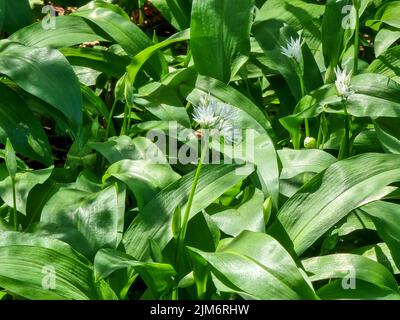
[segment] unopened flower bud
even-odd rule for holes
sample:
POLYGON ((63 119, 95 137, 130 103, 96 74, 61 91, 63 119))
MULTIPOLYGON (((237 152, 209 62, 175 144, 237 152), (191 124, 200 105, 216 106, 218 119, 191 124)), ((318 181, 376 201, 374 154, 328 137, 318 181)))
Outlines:
POLYGON ((306 137, 304 140, 304 147, 307 149, 314 149, 316 146, 316 142, 315 138, 311 137, 306 137))

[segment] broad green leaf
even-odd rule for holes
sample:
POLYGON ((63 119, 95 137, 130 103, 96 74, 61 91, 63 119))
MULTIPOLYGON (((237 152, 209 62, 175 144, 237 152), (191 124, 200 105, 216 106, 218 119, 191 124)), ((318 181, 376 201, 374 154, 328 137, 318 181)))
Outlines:
POLYGON ((352 0, 328 0, 327 2, 322 24, 322 39, 324 59, 327 70, 325 78, 330 84, 334 79, 334 69, 339 65, 343 64, 343 58, 351 40, 355 32, 357 16, 356 6, 358 7, 359 13, 359 17, 361 16, 371 1, 372 0, 363 0, 355 2, 352 0))
MULTIPOLYGON (((17 210, 27 216, 27 210, 26 212, 28 196, 30 192, 36 185, 43 184, 50 176, 53 170, 53 167, 50 168, 32 171, 18 172, 15 177, 16 189, 16 198, 17 210)), ((12 182, 11 177, 8 177, 0 182, 0 197, 8 206, 13 207, 13 203, 12 182)))
POLYGON ((16 155, 13 147, 9 139, 7 137, 5 148, 5 161, 9 175, 11 179, 11 180, 15 180, 17 172, 17 164, 16 155))
POLYGON ((125 72, 126 67, 129 63, 130 59, 126 56, 120 56, 113 53, 109 51, 90 48, 63 48, 59 50, 67 59, 71 65, 87 67, 101 72, 116 78, 120 78, 125 72))
POLYGON ((103 181, 105 181, 111 177, 115 177, 125 183, 134 194, 140 210, 144 208, 147 203, 155 197, 157 193, 180 178, 180 175, 174 172, 168 164, 156 164, 146 160, 121 160, 111 165, 108 169, 103 177, 103 181))
POLYGON ((138 74, 141 69, 149 59, 154 59, 154 55, 158 50, 177 42, 185 41, 190 38, 189 30, 185 30, 175 34, 169 38, 161 42, 147 47, 147 48, 143 49, 139 52, 133 57, 131 62, 127 68, 127 81, 130 85, 134 85, 136 78, 138 74))
MULTIPOLYGON (((279 72, 285 79, 292 92, 293 97, 298 101, 302 96, 302 92, 298 74, 297 73, 293 60, 285 56, 282 52, 282 47, 287 47, 287 43, 291 38, 296 39, 300 36, 290 27, 289 27, 282 22, 273 20, 254 22, 253 31, 256 39, 266 55, 268 60, 268 67, 275 71, 279 72)), ((302 44, 302 51, 304 70, 303 79, 306 92, 309 92, 321 86, 323 83, 321 74, 317 64, 311 52, 306 43, 302 44)))
POLYGON ((90 68, 78 66, 72 66, 73 69, 80 83, 86 86, 95 86, 97 82, 101 75, 101 72, 90 68))
POLYGON ((400 154, 400 129, 398 125, 398 118, 379 118, 374 121, 375 132, 383 148, 386 152, 391 153, 400 154))
POLYGON ((157 296, 158 296, 165 292, 172 284, 172 278, 176 273, 174 269, 171 265, 167 264, 148 262, 141 262, 124 253, 113 250, 105 249, 99 251, 96 255, 94 264, 96 272, 96 278, 99 279, 105 278, 115 271, 126 268, 133 268, 141 277, 146 284, 153 292, 157 296))
POLYGON ((400 46, 396 46, 386 51, 373 61, 368 68, 368 72, 381 74, 393 79, 398 82, 400 82, 399 72, 400 70, 400 46))
POLYGON ((127 136, 121 135, 121 136, 109 138, 106 142, 100 143, 91 143, 90 146, 100 153, 112 164, 121 160, 150 160, 162 164, 166 164, 167 160, 165 156, 159 148, 150 140, 144 137, 137 137, 132 139, 127 136))
MULTIPOLYGON (((256 166, 256 172, 260 180, 262 189, 265 195, 271 196, 272 204, 276 210, 279 206, 279 189, 280 187, 279 176, 278 157, 273 142, 270 137, 266 134, 262 134, 255 137, 254 142, 254 158, 248 158, 244 160, 247 162, 254 163, 256 166)), ((252 143, 251 140, 246 143, 252 143)))
POLYGON ((387 29, 385 28, 380 30, 376 36, 374 44, 375 54, 376 57, 380 56, 383 53, 393 44, 399 39, 400 39, 400 30, 394 29, 387 29))
POLYGON ((282 179, 289 179, 294 177, 302 173, 309 172, 314 173, 318 173, 324 170, 335 162, 337 161, 335 157, 324 151, 316 149, 293 150, 291 149, 286 148, 277 151, 282 165, 282 169, 280 177, 282 179))
POLYGON ((278 20, 285 23, 293 28, 297 31, 303 30, 302 35, 306 40, 312 52, 315 52, 319 47, 321 40, 321 25, 319 21, 324 12, 325 7, 319 4, 309 3, 299 0, 267 0, 263 5, 258 12, 254 22, 255 25, 263 21, 274 20, 278 20))
POLYGON ((238 236, 242 231, 247 230, 257 232, 265 232, 265 225, 263 211, 264 195, 258 188, 252 193, 248 194, 237 207, 224 209, 210 216, 210 218, 218 227, 221 230, 226 234, 232 236, 238 236))
MULTIPOLYGON (((351 87, 354 92, 348 99, 347 104, 347 109, 348 113, 356 117, 369 117, 373 118, 384 117, 392 117, 396 118, 400 116, 400 85, 386 76, 372 73, 366 73, 355 76, 352 80, 351 87), (379 108, 375 107, 379 104, 379 108)), ((332 113, 343 113, 343 104, 341 99, 337 94, 336 87, 333 85, 326 85, 312 92, 301 100, 296 107, 294 114, 280 119, 280 121, 292 134, 296 134, 298 127, 305 118, 315 117, 323 112, 332 113)))
POLYGON ((324 171, 317 175, 288 200, 279 211, 278 218, 292 240, 296 252, 300 255, 327 231, 350 212, 355 209, 370 202, 381 199, 389 192, 383 187, 400 180, 400 159, 399 155, 375 154, 364 154, 355 157, 337 162, 330 166, 324 171))
POLYGON ((322 37, 323 49, 325 64, 328 69, 326 77, 331 83, 334 75, 333 71, 336 66, 340 64, 343 53, 346 49, 354 33, 354 29, 356 16, 355 9, 353 6, 352 0, 328 0, 323 18, 322 29, 322 37))
POLYGON ((317 293, 320 298, 326 300, 392 300, 400 300, 400 296, 397 292, 387 288, 374 285, 370 283, 361 280, 357 280, 356 284, 356 288, 344 290, 341 281, 337 280, 329 283, 318 290, 317 293))
POLYGON ((379 26, 382 22, 388 25, 396 28, 400 28, 400 3, 397 1, 392 1, 387 3, 380 7, 376 14, 374 18, 375 21, 380 21, 379 26))
POLYGON ((355 249, 352 253, 356 254, 361 255, 369 259, 376 261, 384 266, 394 274, 399 274, 400 272, 395 263, 390 251, 389 247, 384 243, 378 243, 378 244, 370 246, 363 247, 355 249))
MULTIPOLYGON (((117 42, 125 51, 129 56, 134 56, 146 48, 152 45, 152 41, 139 27, 132 23, 126 13, 117 6, 101 1, 94 1, 81 8, 72 15, 82 17, 93 22, 117 42)), ((160 56, 154 56, 148 60, 147 70, 155 80, 160 77, 163 69, 163 61, 160 56)))
POLYGON ((254 4, 254 0, 194 0, 192 8, 191 27, 191 39, 190 43, 196 68, 200 74, 217 79, 225 83, 229 82, 247 60, 250 52, 250 30, 252 18, 252 11, 254 4))
MULTIPOLYGON (((171 228, 173 212, 179 204, 184 212, 185 208, 194 176, 194 172, 191 172, 167 187, 157 194, 139 213, 127 230, 124 235, 123 242, 126 252, 139 260, 147 260, 150 256, 148 245, 150 238, 157 242, 162 250, 173 237, 171 228)), ((200 211, 208 206, 226 191, 244 179, 251 171, 252 165, 241 166, 234 164, 229 165, 210 165, 204 166, 201 173, 199 182, 197 186, 193 204, 190 211, 190 217, 192 217, 200 211), (237 168, 242 170, 248 174, 244 175, 237 174, 237 168)))
POLYGON ((275 209, 278 209, 279 205, 279 190, 280 186, 279 175, 279 169, 278 158, 274 144, 268 134, 259 134, 255 131, 250 129, 243 133, 241 141, 232 146, 218 144, 213 142, 211 145, 215 151, 217 150, 223 153, 225 157, 234 159, 236 161, 242 161, 246 163, 253 163, 256 167, 256 172, 260 186, 266 197, 271 195, 272 203, 275 209))
POLYGON ((28 299, 61 300, 70 300, 111 299, 116 297, 104 281, 96 283, 94 279, 93 266, 82 256, 76 252, 67 244, 57 240, 28 234, 13 232, 1 232, 0 237, 0 286, 12 293, 28 299))
POLYGON ((378 286, 390 289, 399 294, 397 283, 392 274, 382 265, 374 261, 359 255, 351 254, 335 254, 323 256, 314 257, 301 261, 305 269, 310 275, 310 280, 313 281, 328 279, 352 277, 358 279, 374 284, 378 286))
POLYGON ((5 0, 1 1, 0 2, 0 32, 2 32, 5 18, 6 11, 5 0))
POLYGON ((94 255, 100 248, 116 248, 120 241, 122 236, 123 226, 123 215, 125 207, 125 194, 124 190, 119 190, 113 185, 101 191, 96 193, 85 192, 81 190, 62 188, 55 194, 50 199, 44 207, 41 216, 41 222, 56 224, 63 227, 69 227, 74 228, 84 235, 91 248, 91 254, 94 255))
POLYGON ((2 83, 0 83, 0 96, 4 97, 0 100, 0 142, 5 143, 6 138, 9 138, 17 152, 32 159, 39 161, 46 165, 52 165, 52 152, 47 137, 44 132, 40 123, 32 112, 27 106, 25 102, 12 90, 2 83))
POLYGON ((356 209, 353 213, 349 214, 343 224, 336 228, 332 231, 331 235, 335 236, 336 235, 340 237, 346 236, 355 231, 362 230, 376 230, 375 226, 371 219, 364 213, 360 209, 356 209))
POLYGON ((245 231, 235 238, 226 246, 214 253, 204 252, 194 248, 188 247, 192 254, 200 256, 211 265, 211 271, 213 275, 214 283, 219 291, 226 292, 234 292, 246 299, 259 299, 264 300, 287 299, 315 299, 316 296, 291 257, 279 243, 273 238, 265 234, 247 231, 245 231))
POLYGON ((173 26, 178 30, 183 30, 189 28, 190 24, 190 20, 192 0, 152 0, 152 4, 158 9, 166 20, 173 26))
POLYGON ((399 225, 398 221, 400 220, 400 205, 384 201, 377 201, 362 207, 361 210, 370 216, 376 227, 379 235, 389 248, 392 256, 393 257, 397 267, 400 267, 400 255, 399 246, 400 240, 399 225))
POLYGON ((74 250, 78 252, 87 258, 93 260, 93 255, 94 257, 92 246, 82 233, 73 227, 67 226, 62 226, 52 223, 41 222, 37 222, 30 225, 26 230, 26 232, 33 234, 38 237, 45 238, 54 239, 62 241, 66 243, 71 246, 74 250))
MULTIPOLYGON (((108 119, 109 115, 109 111, 107 106, 101 97, 100 97, 91 89, 83 84, 80 85, 83 101, 83 106, 84 110, 86 110, 96 115, 101 115, 106 119, 108 119)), ((115 135, 115 129, 112 123, 111 124, 110 133, 115 135)))
POLYGON ((61 53, 56 50, 45 48, 30 48, 20 44, 3 39, 0 43, 0 72, 10 78, 26 91, 48 103, 61 112, 69 122, 73 134, 77 134, 80 128, 82 121, 82 99, 77 79, 71 67, 66 59, 61 53))
POLYGON ((28 0, 8 1, 10 0, 0 0, 0 32, 6 32, 11 34, 21 28, 32 23, 32 15, 30 6, 28 0))
POLYGON ((176 121, 180 124, 188 128, 191 127, 189 116, 184 106, 183 106, 181 98, 176 91, 171 88, 156 82, 149 85, 141 87, 137 96, 134 102, 146 108, 151 113, 161 120, 168 121, 176 121))
POLYGON ((102 41, 108 42, 113 40, 107 34, 94 24, 80 17, 68 15, 69 16, 57 16, 55 19, 55 29, 43 28, 42 21, 36 23, 28 26, 18 31, 10 36, 8 40, 19 42, 30 47, 42 47, 61 48, 80 44, 85 42, 102 41))

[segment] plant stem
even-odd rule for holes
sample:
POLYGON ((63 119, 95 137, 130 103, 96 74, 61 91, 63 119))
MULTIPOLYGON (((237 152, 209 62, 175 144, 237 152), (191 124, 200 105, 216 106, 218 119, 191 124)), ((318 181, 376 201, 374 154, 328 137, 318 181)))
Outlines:
POLYGON ((127 123, 126 132, 129 132, 129 128, 131 127, 131 119, 132 111, 132 107, 130 107, 129 110, 128 115, 128 119, 127 123))
POLYGON ((124 113, 124 117, 122 126, 121 128, 120 135, 125 135, 126 133, 127 122, 127 118, 129 117, 128 103, 125 103, 124 113))
MULTIPOLYGON (((296 70, 299 80, 301 92, 301 98, 303 98, 306 94, 305 86, 302 71, 301 73, 301 68, 296 62, 296 70)), ((306 137, 310 137, 309 121, 308 118, 306 118, 304 119, 305 127, 305 131, 306 137)))
MULTIPOLYGON (((175 267, 176 265, 177 277, 179 274, 181 258, 183 252, 186 234, 190 213, 191 208, 193 201, 196 189, 200 176, 200 174, 204 160, 208 150, 209 140, 208 142, 209 136, 205 134, 204 145, 202 148, 200 157, 195 174, 188 200, 185 210, 182 222, 182 226, 179 234, 177 246, 176 256, 176 260, 175 267)), ((175 285, 172 296, 173 301, 178 299, 178 289, 175 285)))
POLYGON ((18 231, 18 218, 16 206, 17 206, 16 201, 16 192, 15 183, 15 179, 11 178, 12 182, 13 202, 13 222, 15 231, 18 231))
POLYGON ((345 133, 343 138, 342 141, 339 152, 339 157, 338 155, 339 160, 349 157, 350 143, 350 120, 349 116, 347 112, 347 103, 345 100, 343 103, 345 121, 344 126, 345 124, 345 133))
POLYGON ((358 73, 358 64, 359 44, 359 7, 356 3, 355 5, 356 0, 355 1, 353 0, 353 4, 355 8, 356 12, 356 22, 354 40, 354 64, 353 73, 354 75, 358 73))
POLYGON ((107 121, 107 126, 105 136, 105 140, 107 140, 109 136, 110 128, 112 124, 112 118, 116 107, 117 101, 117 99, 115 99, 111 108, 107 121))
POLYGON ((206 296, 207 291, 208 273, 207 269, 203 267, 203 270, 201 270, 201 274, 200 275, 196 275, 201 279, 196 281, 197 296, 198 300, 204 300, 206 296))
POLYGON ((317 149, 320 149, 322 137, 322 130, 321 117, 319 120, 319 126, 317 138, 317 149))

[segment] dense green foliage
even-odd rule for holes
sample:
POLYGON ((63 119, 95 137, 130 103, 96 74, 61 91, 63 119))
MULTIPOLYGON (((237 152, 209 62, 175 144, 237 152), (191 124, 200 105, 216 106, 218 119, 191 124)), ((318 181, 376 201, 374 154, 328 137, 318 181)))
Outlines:
POLYGON ((55 8, 40 0, 0 0, 0 299, 399 299, 400 233, 400 1, 380 0, 136 0, 56 0, 55 8), (210 142, 203 133, 218 122, 223 131, 226 119, 233 119, 243 136, 227 146, 228 138, 210 142), (186 161, 172 152, 171 146, 186 147, 184 155, 203 141, 207 141, 198 155, 186 161), (164 149, 148 135, 153 132, 164 133, 169 141, 164 149), (207 163, 207 151, 224 159, 219 163, 207 163), (205 118, 206 111, 213 110, 212 118, 205 118), (253 152, 240 152, 250 145, 253 152))

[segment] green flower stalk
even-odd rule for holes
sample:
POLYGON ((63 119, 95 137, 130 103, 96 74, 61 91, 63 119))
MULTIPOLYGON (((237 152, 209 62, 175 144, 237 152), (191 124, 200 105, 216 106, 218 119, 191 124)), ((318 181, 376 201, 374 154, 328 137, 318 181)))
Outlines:
POLYGON ((6 165, 9 175, 11 179, 12 188, 13 200, 13 222, 14 228, 17 232, 19 226, 18 221, 17 205, 16 198, 16 182, 17 168, 17 164, 16 155, 13 147, 12 144, 8 138, 7 138, 6 142, 5 155, 5 159, 6 165))
POLYGON ((345 127, 345 134, 343 138, 339 152, 339 159, 347 158, 350 153, 350 118, 347 112, 347 108, 348 98, 354 93, 351 88, 351 80, 352 72, 347 72, 346 68, 342 70, 338 66, 335 70, 336 78, 335 84, 338 96, 342 98, 342 102, 344 111, 345 121, 344 125, 345 127))
POLYGON ((355 9, 356 13, 356 22, 354 38, 354 66, 353 70, 356 75, 358 72, 358 65, 359 45, 359 39, 360 19, 360 1, 358 0, 353 0, 353 5, 355 9))
MULTIPOLYGON (((287 41, 286 47, 282 46, 281 49, 282 54, 286 56, 292 60, 299 80, 301 92, 301 98, 305 96, 306 92, 303 76, 304 76, 304 61, 302 53, 302 44, 301 37, 294 39, 292 36, 288 42, 287 41)), ((305 125, 305 129, 306 139, 315 139, 310 136, 309 122, 307 118, 304 119, 305 125)), ((299 149, 299 141, 294 141, 297 139, 293 139, 295 149, 299 149)))
MULTIPOLYGON (((190 212, 199 180, 201 171, 205 158, 208 154, 210 138, 215 137, 222 137, 225 143, 231 144, 235 142, 238 136, 238 130, 234 125, 236 115, 232 107, 226 104, 220 103, 214 100, 211 101, 209 96, 203 96, 200 100, 199 106, 195 107, 193 113, 193 118, 200 128, 196 131, 196 135, 202 139, 202 145, 201 152, 188 200, 183 217, 182 223, 177 241, 176 262, 176 269, 179 276, 180 263, 184 249, 187 227, 189 220, 190 212)), ((174 299, 178 299, 178 290, 175 286, 172 297, 174 299)))

